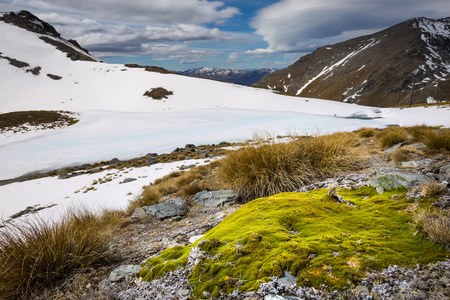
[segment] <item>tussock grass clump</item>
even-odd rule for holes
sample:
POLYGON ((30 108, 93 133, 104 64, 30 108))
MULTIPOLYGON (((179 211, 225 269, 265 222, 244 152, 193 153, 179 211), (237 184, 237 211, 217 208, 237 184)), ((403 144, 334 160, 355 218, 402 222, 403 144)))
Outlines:
POLYGON ((28 299, 44 288, 50 286, 63 279, 78 269, 96 265, 102 265, 113 259, 112 251, 109 246, 111 239, 110 231, 123 220, 123 214, 119 212, 104 212, 99 216, 84 209, 72 211, 63 216, 62 220, 50 222, 39 219, 16 224, 9 224, 3 229, 0 238, 0 299, 12 299, 19 298, 28 299))
POLYGON ((400 164, 401 162, 411 160, 412 156, 422 154, 424 153, 422 151, 410 146, 403 146, 390 154, 390 156, 395 163, 400 164))
POLYGON ((405 128, 399 127, 389 127, 381 131, 378 135, 378 139, 380 144, 383 148, 387 148, 406 141, 408 137, 408 132, 405 128))
POLYGON ((417 210, 413 217, 415 224, 415 228, 423 232, 433 241, 441 244, 450 250, 450 213, 427 207, 417 210))
POLYGON ((244 200, 248 201, 256 198, 268 196, 282 192, 293 191, 313 181, 336 175, 346 171, 357 169, 359 165, 360 155, 354 147, 357 142, 352 133, 337 133, 336 134, 295 138, 285 143, 276 143, 266 138, 255 137, 254 141, 241 149, 230 153, 223 159, 217 171, 217 178, 226 188, 230 188, 239 192, 244 200))
POLYGON ((423 195, 427 197, 436 196, 444 192, 447 188, 445 184, 441 184, 437 182, 426 182, 428 183, 424 183, 421 187, 421 191, 423 195))
POLYGON ((375 136, 375 129, 373 128, 362 128, 358 131, 358 135, 362 138, 367 138, 375 136))
POLYGON ((435 129, 433 130, 428 130, 425 135, 423 139, 423 143, 427 145, 430 150, 443 150, 450 151, 450 130, 448 129, 435 129))

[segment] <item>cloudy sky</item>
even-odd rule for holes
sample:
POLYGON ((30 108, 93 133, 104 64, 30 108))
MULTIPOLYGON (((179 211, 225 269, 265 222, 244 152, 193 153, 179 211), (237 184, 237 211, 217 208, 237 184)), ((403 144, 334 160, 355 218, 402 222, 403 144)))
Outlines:
POLYGON ((346 40, 351 38, 376 32, 411 18, 418 17, 438 18, 450 17, 450 6, 447 0, 261 0, 89 0, 0 0, 0 11, 11 11, 28 10, 51 24, 66 38, 75 39, 95 56, 112 63, 134 63, 159 66, 174 70, 182 70, 204 66, 227 67, 242 69, 273 68, 284 68, 302 56, 313 51, 318 47, 346 40))

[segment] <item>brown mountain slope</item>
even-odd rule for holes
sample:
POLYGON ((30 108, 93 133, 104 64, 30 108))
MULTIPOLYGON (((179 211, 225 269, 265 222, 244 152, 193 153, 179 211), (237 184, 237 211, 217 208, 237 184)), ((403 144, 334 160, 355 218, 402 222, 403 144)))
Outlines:
POLYGON ((383 107, 397 105, 397 101, 402 105, 408 105, 410 100, 413 82, 414 86, 413 103, 422 103, 436 100, 441 101, 450 99, 450 18, 435 20, 423 18, 416 18, 404 22, 377 33, 357 38, 333 45, 319 48, 311 54, 302 57, 292 65, 282 70, 276 72, 264 78, 254 86, 276 90, 284 94, 320 98, 383 107))

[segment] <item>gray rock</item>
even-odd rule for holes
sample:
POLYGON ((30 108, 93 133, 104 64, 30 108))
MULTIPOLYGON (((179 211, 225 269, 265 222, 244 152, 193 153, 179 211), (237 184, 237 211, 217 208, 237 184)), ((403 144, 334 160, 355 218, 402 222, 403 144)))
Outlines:
POLYGON ((203 296, 208 299, 212 297, 211 293, 207 292, 208 291, 203 291, 203 296))
POLYGON ((188 298, 190 295, 190 290, 186 289, 181 289, 178 293, 179 296, 182 297, 188 298))
POLYGON ((187 211, 187 206, 182 198, 173 198, 157 204, 150 206, 141 207, 146 213, 154 216, 160 219, 177 216, 184 216, 187 211))
POLYGON ((112 271, 109 276, 108 279, 112 282, 118 281, 127 277, 133 275, 137 274, 141 269, 142 268, 138 265, 122 265, 112 271))
POLYGON ((426 150, 429 148, 423 143, 412 143, 414 144, 410 144, 409 146, 419 150, 426 150))
POLYGON ((391 153, 402 147, 405 143, 402 142, 402 143, 397 144, 383 151, 385 153, 391 153))
POLYGON ((404 187, 409 188, 423 184, 424 182, 428 182, 431 180, 427 176, 420 174, 415 174, 403 172, 400 170, 384 170, 376 175, 374 179, 370 183, 371 186, 384 188, 384 190, 389 190, 393 188, 404 187))
POLYGON ((149 214, 142 208, 136 208, 134 212, 131 217, 133 219, 139 219, 147 217, 149 214))
POLYGON ((157 162, 156 158, 152 157, 151 157, 147 160, 147 164, 150 165, 156 164, 157 162))
POLYGON ((439 180, 441 181, 445 181, 450 182, 450 164, 446 164, 446 165, 441 166, 439 170, 439 180))
POLYGON ((283 270, 282 276, 279 278, 277 280, 279 284, 282 284, 289 287, 295 287, 298 277, 294 276, 288 271, 283 270))
POLYGON ((385 162, 380 159, 379 157, 375 156, 371 158, 370 158, 368 162, 368 167, 371 168, 375 170, 384 169, 388 169, 393 167, 392 165, 385 162))
POLYGON ((198 193, 194 196, 192 200, 198 204, 207 207, 215 207, 228 206, 233 204, 237 201, 239 197, 238 193, 232 190, 222 190, 218 191, 203 191, 198 193))
POLYGON ((102 288, 106 288, 110 285, 111 285, 112 282, 110 281, 108 277, 104 278, 99 284, 99 286, 102 288))
POLYGON ((138 180, 135 178, 125 178, 122 183, 127 183, 138 180))
POLYGON ((369 295, 370 293, 369 289, 365 286, 359 285, 354 289, 359 293, 365 294, 369 295))
POLYGON ((288 296, 278 295, 269 294, 264 297, 264 300, 302 300, 302 298, 292 296, 288 296))
POLYGON ((430 165, 432 163, 432 159, 423 159, 425 160, 413 161, 402 162, 402 167, 412 167, 410 168, 417 167, 427 166, 430 165))

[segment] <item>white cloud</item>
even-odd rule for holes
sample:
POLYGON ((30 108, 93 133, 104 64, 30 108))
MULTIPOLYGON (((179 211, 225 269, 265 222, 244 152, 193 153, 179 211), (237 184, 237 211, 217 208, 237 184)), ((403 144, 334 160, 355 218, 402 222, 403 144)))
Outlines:
POLYGON ((111 21, 129 22, 138 23, 158 23, 179 24, 183 23, 190 24, 220 23, 240 13, 237 8, 225 6, 224 2, 218 1, 196 0, 153 0, 149 1, 135 0, 61 0, 13 0, 13 4, 19 6, 26 6, 41 10, 56 10, 73 13, 81 14, 90 18, 111 21))
POLYGON ((54 25, 59 32, 65 37, 75 39, 84 47, 96 56, 112 56, 129 55, 133 56, 142 55, 171 55, 172 58, 185 61, 196 60, 204 56, 217 55, 218 51, 214 50, 195 50, 188 47, 187 42, 225 41, 234 39, 232 36, 219 30, 218 28, 207 28, 199 25, 187 24, 154 24, 143 26, 133 26, 121 23, 103 23, 90 19, 79 19, 75 17, 53 13, 44 13, 37 16, 49 23, 54 25), (182 43, 173 46, 169 43, 182 43))
POLYGON ((258 54, 284 52, 291 52, 312 51, 321 46, 359 36, 362 33, 369 34, 396 24, 411 18, 423 16, 433 18, 445 17, 450 15, 450 8, 448 1, 440 0, 399 0, 395 1, 387 0, 366 1, 356 0, 283 0, 260 10, 252 21, 251 26, 256 29, 255 33, 261 35, 268 44, 267 49, 257 49, 246 53, 251 54, 258 54))

